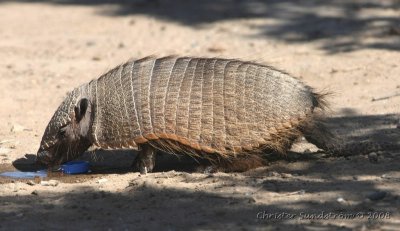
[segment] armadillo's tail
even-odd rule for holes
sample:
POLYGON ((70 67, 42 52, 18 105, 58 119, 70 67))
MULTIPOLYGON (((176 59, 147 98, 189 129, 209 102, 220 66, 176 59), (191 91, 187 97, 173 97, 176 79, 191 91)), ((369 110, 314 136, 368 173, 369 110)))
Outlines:
POLYGON ((323 110, 329 108, 329 103, 328 105, 327 97, 333 94, 334 93, 328 92, 314 92, 311 88, 312 95, 312 99, 313 107, 315 108, 319 108, 323 110))

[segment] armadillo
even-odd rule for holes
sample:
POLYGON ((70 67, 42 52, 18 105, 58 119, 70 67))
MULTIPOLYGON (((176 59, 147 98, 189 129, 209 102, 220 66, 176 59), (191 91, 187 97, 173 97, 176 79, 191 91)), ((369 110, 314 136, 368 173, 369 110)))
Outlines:
POLYGON ((323 94, 319 94, 296 78, 284 72, 265 65, 232 59, 183 57, 169 57, 161 58, 149 57, 138 60, 132 60, 116 67, 98 78, 80 86, 72 91, 60 105, 51 119, 44 133, 37 155, 37 162, 52 166, 76 158, 92 146, 104 149, 136 149, 140 150, 133 165, 142 172, 151 172, 154 166, 156 150, 172 153, 183 153, 196 157, 210 159, 214 165, 229 166, 234 170, 233 163, 250 161, 243 170, 259 165, 263 161, 256 161, 267 151, 285 153, 296 139, 302 136, 324 150, 335 149, 332 135, 321 122, 325 103, 323 94))

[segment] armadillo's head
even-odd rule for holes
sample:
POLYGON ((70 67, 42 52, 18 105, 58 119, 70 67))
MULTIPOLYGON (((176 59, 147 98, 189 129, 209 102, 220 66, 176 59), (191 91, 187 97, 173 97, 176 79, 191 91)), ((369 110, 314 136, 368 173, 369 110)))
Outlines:
POLYGON ((40 147, 37 153, 37 162, 40 164, 45 164, 49 166, 57 165, 76 158, 87 150, 92 145, 92 141, 90 133, 92 121, 92 104, 88 99, 80 97, 76 89, 67 96, 67 97, 57 109, 47 126, 41 141, 40 147))

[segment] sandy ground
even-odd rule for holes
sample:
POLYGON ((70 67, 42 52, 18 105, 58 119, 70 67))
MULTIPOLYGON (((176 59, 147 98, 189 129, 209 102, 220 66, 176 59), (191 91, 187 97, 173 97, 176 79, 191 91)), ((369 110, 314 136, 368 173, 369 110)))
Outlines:
MULTIPOLYGON (((12 1, 0 1, 0 171, 29 168, 33 160, 45 127, 57 106, 71 89, 96 77, 125 60, 154 54, 159 56, 171 54, 199 56, 230 57, 263 62, 285 70, 317 89, 332 91, 330 127, 352 140, 387 140, 400 143, 399 118, 400 100, 400 1, 210 1, 144 1, 74 1, 12 1)), ((53 176, 46 180, 56 179, 59 183, 55 186, 42 186, 39 181, 15 180, 0 178, 0 230, 53 230, 70 228, 84 230, 336 230, 400 230, 400 150, 379 152, 349 157, 329 157, 306 142, 300 142, 287 157, 272 157, 268 166, 243 173, 200 174, 191 172, 194 162, 165 157, 158 162, 156 173, 141 175, 131 172, 127 167, 135 156, 128 152, 96 152, 97 161, 91 160, 96 170, 93 174, 81 176, 53 176)), ((95 157, 86 155, 89 160, 95 157)))

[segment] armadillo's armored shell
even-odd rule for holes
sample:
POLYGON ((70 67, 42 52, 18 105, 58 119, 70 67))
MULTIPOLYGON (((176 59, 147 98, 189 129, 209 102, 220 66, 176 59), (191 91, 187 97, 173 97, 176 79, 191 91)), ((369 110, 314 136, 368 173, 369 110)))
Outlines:
POLYGON ((182 146, 209 153, 233 154, 247 150, 255 150, 263 148, 280 149, 297 135, 312 113, 314 107, 318 106, 318 98, 311 89, 289 75, 266 66, 253 63, 227 59, 187 58, 166 57, 157 59, 151 58, 128 62, 110 71, 86 86, 94 106, 93 136, 95 144, 104 148, 132 147, 145 142, 152 142, 167 151, 179 151, 182 146))

